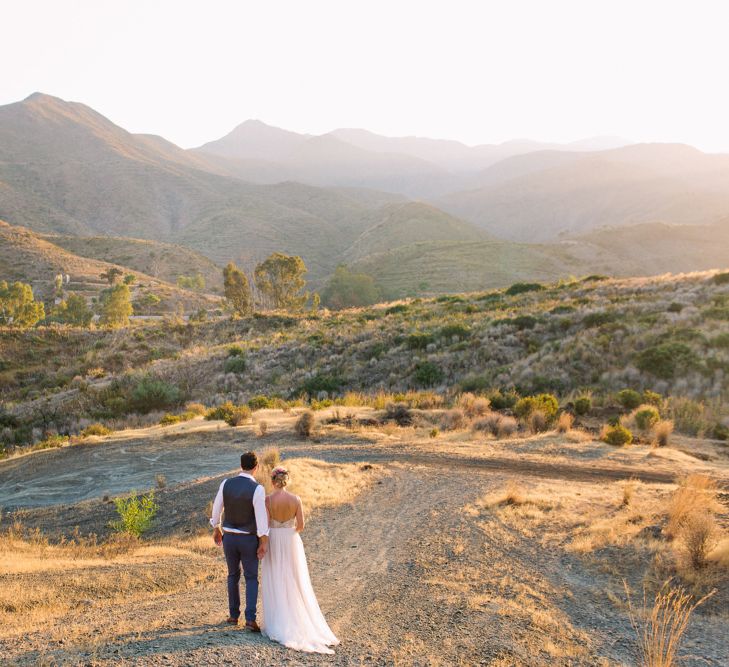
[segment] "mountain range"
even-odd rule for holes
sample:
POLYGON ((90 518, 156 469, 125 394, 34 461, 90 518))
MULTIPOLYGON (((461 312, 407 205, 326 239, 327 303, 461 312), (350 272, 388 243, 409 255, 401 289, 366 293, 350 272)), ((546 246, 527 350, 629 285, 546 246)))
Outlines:
MULTIPOLYGON (((0 107, 0 219, 44 235, 44 240, 86 259, 119 263, 173 282, 176 272, 195 265, 213 287, 216 268, 232 259, 249 269, 274 250, 303 256, 312 285, 319 289, 340 262, 374 275, 388 295, 497 287, 519 279, 544 279, 574 273, 599 271, 618 275, 713 268, 729 265, 728 245, 714 241, 727 238, 729 215, 729 155, 710 155, 680 144, 632 144, 609 136, 558 146, 527 141, 469 147, 457 142, 413 137, 391 138, 356 129, 340 129, 318 137, 292 132, 246 120, 225 137, 187 151, 158 136, 131 134, 85 105, 37 93, 19 102, 0 107), (164 255, 179 254, 180 261, 159 262, 164 255)), ((8 245, 0 236, 0 253, 8 245)))

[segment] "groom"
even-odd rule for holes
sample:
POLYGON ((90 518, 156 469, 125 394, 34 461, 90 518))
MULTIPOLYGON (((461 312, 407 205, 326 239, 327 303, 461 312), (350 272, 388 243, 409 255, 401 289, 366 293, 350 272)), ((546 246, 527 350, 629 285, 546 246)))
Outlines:
POLYGON ((214 529, 213 538, 218 546, 223 545, 228 571, 227 586, 228 590, 229 612, 227 623, 237 625, 240 614, 240 594, 239 585, 242 566, 245 583, 245 628, 255 632, 261 632, 256 620, 256 608, 258 593, 258 561, 263 558, 267 550, 269 529, 265 500, 265 489, 255 480, 254 475, 258 467, 257 453, 251 451, 241 455, 241 471, 238 476, 222 481, 214 502, 210 522, 214 529), (220 524, 221 511, 224 515, 222 528, 220 524))

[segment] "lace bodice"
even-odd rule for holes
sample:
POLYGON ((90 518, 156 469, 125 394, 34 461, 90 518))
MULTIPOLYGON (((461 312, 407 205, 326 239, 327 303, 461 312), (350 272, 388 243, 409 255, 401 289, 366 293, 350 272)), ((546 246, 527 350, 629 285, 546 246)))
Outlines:
POLYGON ((270 523, 270 528, 294 528, 296 525, 296 517, 294 517, 289 520, 282 522, 271 518, 270 523))

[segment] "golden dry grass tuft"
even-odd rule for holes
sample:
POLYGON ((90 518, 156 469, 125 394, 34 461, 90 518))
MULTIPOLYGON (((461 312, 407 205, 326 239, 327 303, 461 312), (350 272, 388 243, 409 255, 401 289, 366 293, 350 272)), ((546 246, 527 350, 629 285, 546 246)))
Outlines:
POLYGON ((678 663, 678 652, 682 639, 695 609, 713 595, 714 591, 696 601, 681 587, 671 587, 668 580, 657 593, 650 608, 646 605, 645 590, 642 609, 636 611, 633 607, 628 586, 624 583, 628 604, 631 623, 636 633, 641 667, 672 667, 678 663))
POLYGON ((570 413, 566 412, 562 412, 557 420, 556 429, 558 433, 563 434, 569 433, 572 429, 574 421, 574 417, 570 413))

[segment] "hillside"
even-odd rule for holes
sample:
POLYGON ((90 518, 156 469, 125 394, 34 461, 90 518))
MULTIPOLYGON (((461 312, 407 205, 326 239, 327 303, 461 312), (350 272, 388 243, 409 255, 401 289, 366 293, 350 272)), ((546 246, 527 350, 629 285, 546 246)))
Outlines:
POLYGON ((200 253, 183 246, 155 241, 129 238, 100 236, 92 237, 61 235, 46 235, 44 238, 51 243, 79 256, 127 267, 166 282, 175 284, 179 276, 183 275, 187 276, 198 273, 203 276, 208 290, 222 290, 222 268, 200 253))
POLYGON ((13 281, 19 280, 31 284, 37 297, 48 298, 52 296, 55 276, 60 273, 69 275, 70 279, 65 291, 81 294, 89 299, 109 285, 99 276, 114 266, 127 274, 132 273, 137 277, 132 288, 133 295, 140 289, 152 292, 161 299, 160 308, 172 311, 179 302, 186 311, 203 307, 216 307, 219 301, 207 295, 198 294, 121 265, 80 256, 56 245, 27 229, 0 221, 0 280, 13 281))
POLYGON ((386 295, 392 299, 421 294, 442 294, 461 291, 472 291, 503 287, 519 281, 545 280, 549 281, 589 272, 588 263, 577 259, 568 248, 555 244, 526 244, 497 241, 440 241, 412 243, 366 256, 352 263, 351 270, 374 276, 386 295))
POLYGON ((484 185, 476 189, 451 194, 435 200, 436 205, 504 238, 521 241, 547 241, 557 239, 560 234, 584 233, 602 226, 616 226, 659 221, 671 224, 711 224, 729 215, 729 156, 705 154, 688 146, 664 144, 639 144, 613 150, 581 154, 539 153, 510 159, 487 170, 479 177, 484 185))
POLYGON ((416 202, 409 202, 401 204, 391 204, 366 213, 362 220, 366 229, 347 250, 343 260, 348 264, 364 258, 369 255, 388 251, 412 244, 415 239, 420 243, 439 241, 484 241, 489 237, 481 230, 474 226, 424 203, 416 202))
POLYGON ((291 183, 260 186, 221 174, 198 156, 181 150, 157 137, 133 136, 82 104, 71 103, 38 93, 19 103, 0 107, 0 215, 13 224, 21 224, 37 231, 88 236, 125 236, 184 244, 202 252, 219 264, 232 260, 248 264, 261 259, 274 250, 302 254, 314 277, 325 275, 338 263, 339 256, 363 230, 357 221, 369 207, 368 197, 350 197, 344 192, 291 183))

